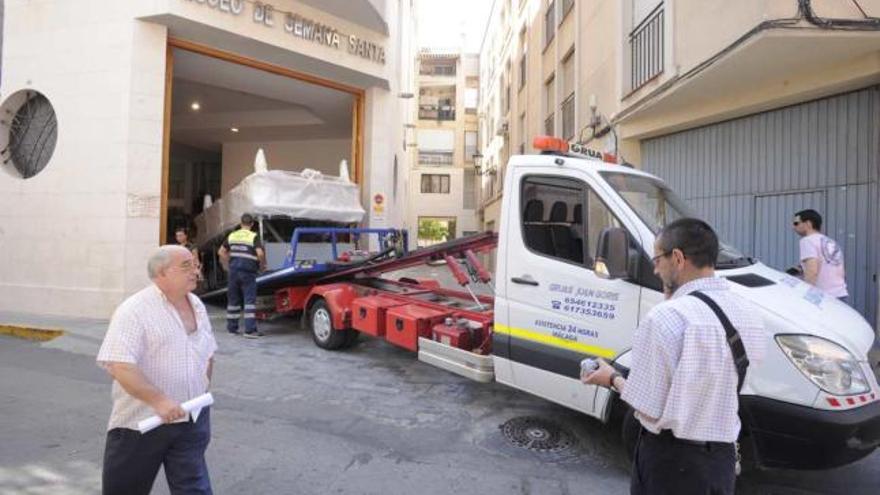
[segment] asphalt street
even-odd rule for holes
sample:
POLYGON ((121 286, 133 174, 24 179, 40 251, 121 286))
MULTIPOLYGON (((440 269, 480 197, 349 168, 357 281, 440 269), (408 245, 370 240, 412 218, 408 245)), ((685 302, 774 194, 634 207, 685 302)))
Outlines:
MULTIPOLYGON (((214 382, 213 439, 207 454, 215 493, 255 494, 282 493, 315 494, 615 494, 628 492, 629 468, 618 439, 618 431, 562 407, 497 384, 479 384, 419 362, 413 354, 367 337, 351 349, 334 353, 318 349, 295 319, 280 319, 262 326, 267 336, 255 342, 223 332, 221 312, 213 310, 213 319, 219 346, 214 382), (561 441, 552 449, 537 451, 513 444, 501 428, 509 420, 526 417, 558 427, 561 441)), ((0 336, 0 494, 91 494, 99 491, 105 425, 110 411, 110 378, 93 363, 107 322, 49 318, 40 323, 65 328, 66 335, 43 344, 0 336)), ((740 478, 738 494, 812 494, 819 493, 876 494, 880 470, 880 453, 843 468, 817 472, 779 471, 751 472, 740 478)), ((31 316, 0 314, 0 322, 33 321, 31 316)), ((164 477, 160 474, 153 492, 168 493, 164 477)))

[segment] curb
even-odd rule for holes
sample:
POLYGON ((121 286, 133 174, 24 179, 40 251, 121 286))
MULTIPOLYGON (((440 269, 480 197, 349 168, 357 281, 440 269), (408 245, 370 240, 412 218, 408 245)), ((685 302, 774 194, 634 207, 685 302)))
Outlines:
POLYGON ((0 335, 7 335, 18 338, 31 341, 44 342, 52 340, 64 334, 64 330, 52 329, 47 329, 14 325, 0 324, 0 335))

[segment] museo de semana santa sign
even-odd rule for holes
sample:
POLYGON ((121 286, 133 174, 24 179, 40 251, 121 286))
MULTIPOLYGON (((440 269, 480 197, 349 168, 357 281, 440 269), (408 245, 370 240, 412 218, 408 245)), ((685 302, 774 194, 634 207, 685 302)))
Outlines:
POLYGON ((287 34, 306 40, 311 41, 317 44, 338 49, 344 49, 350 54, 381 64, 385 64, 385 50, 382 46, 351 34, 346 35, 332 26, 312 20, 295 13, 279 11, 272 5, 266 2, 245 0, 183 0, 188 2, 202 4, 223 13, 236 16, 244 15, 246 3, 252 5, 252 9, 249 14, 254 23, 260 24, 268 28, 275 28, 279 23, 287 34))

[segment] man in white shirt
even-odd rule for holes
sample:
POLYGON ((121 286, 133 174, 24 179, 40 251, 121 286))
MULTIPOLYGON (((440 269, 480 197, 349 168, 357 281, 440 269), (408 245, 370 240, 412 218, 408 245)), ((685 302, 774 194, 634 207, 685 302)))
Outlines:
POLYGON ((662 280, 668 299, 650 310, 634 334, 632 350, 632 368, 627 379, 601 359, 599 369, 583 379, 586 383, 613 388, 621 393, 621 399, 630 405, 642 427, 634 459, 631 494, 683 494, 698 493, 733 494, 735 488, 736 442, 741 426, 738 414, 738 389, 748 366, 762 360, 765 351, 766 339, 760 314, 744 299, 731 291, 729 282, 714 275, 714 267, 719 249, 718 239, 708 224, 697 219, 684 218, 668 224, 659 234, 654 246, 654 271, 662 280), (722 317, 730 322, 726 330, 722 317), (718 314, 709 304, 718 306, 718 314))
POLYGON ((813 209, 798 211, 794 216, 793 227, 795 231, 801 238, 799 242, 800 260, 805 281, 826 293, 847 303, 848 293, 846 285, 843 252, 839 244, 829 237, 821 233, 822 221, 821 215, 813 209))
POLYGON ((211 494, 211 486, 204 454, 210 439, 210 411, 207 407, 190 415, 181 408, 181 404, 206 392, 211 378, 214 353, 217 347, 205 307, 191 292, 197 283, 198 269, 191 252, 186 247, 169 245, 158 248, 148 261, 148 273, 153 283, 124 301, 115 311, 97 358, 98 364, 107 370, 113 378, 113 406, 108 426, 103 469, 103 494, 149 494, 160 466, 164 467, 171 494, 211 494), (165 424, 145 434, 138 432, 137 423, 153 415, 161 416, 165 424))

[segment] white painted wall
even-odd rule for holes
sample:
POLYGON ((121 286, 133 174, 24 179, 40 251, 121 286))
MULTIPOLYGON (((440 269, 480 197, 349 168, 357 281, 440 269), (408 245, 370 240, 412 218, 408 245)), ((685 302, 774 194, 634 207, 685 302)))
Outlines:
POLYGON ((349 172, 352 177, 354 172, 351 162, 351 139, 323 139, 319 140, 267 142, 232 142, 224 143, 222 151, 222 168, 221 191, 227 191, 236 185, 245 177, 254 172, 253 163, 258 148, 263 147, 270 170, 301 171, 306 168, 316 169, 326 175, 338 176, 339 162, 343 159, 349 162, 349 172))
MULTIPOLYGON (((199 43, 365 88, 367 101, 364 198, 370 198, 373 191, 390 191, 394 156, 402 147, 403 120, 396 79, 402 70, 397 47, 403 40, 399 8, 409 9, 408 2, 387 2, 385 8, 391 36, 371 31, 290 0, 279 0, 279 6, 385 46, 387 63, 383 65, 290 36, 277 24, 273 30, 256 24, 249 18, 227 16, 196 2, 169 0, 122 2, 115 0, 72 1, 68 0, 6 0, 5 7, 2 74, 0 100, 21 89, 32 88, 45 94, 54 106, 58 121, 58 143, 45 171, 25 181, 0 165, 0 311, 9 311, 107 318, 123 298, 148 284, 145 267, 147 257, 159 243, 165 73, 168 14, 191 20, 180 23, 186 38, 199 43), (385 80, 391 89, 377 89, 385 80)), ((402 208, 394 207, 383 222, 394 226, 402 223, 402 208)), ((321 167, 337 165, 339 156, 331 156, 321 167)), ((350 155, 348 142, 336 153, 350 155)), ((251 165, 254 151, 242 151, 251 165)), ((270 165, 275 161, 270 150, 270 165)))
POLYGON ((1 100, 21 89, 32 88, 46 95, 55 108, 58 124, 58 139, 54 154, 42 173, 26 181, 14 175, 8 165, 0 174, 0 274, 0 310, 108 317, 116 303, 125 295, 146 285, 145 259, 158 242, 166 28, 135 21, 124 7, 85 9, 78 3, 61 0, 40 2, 39 8, 24 0, 6 1, 1 100))

